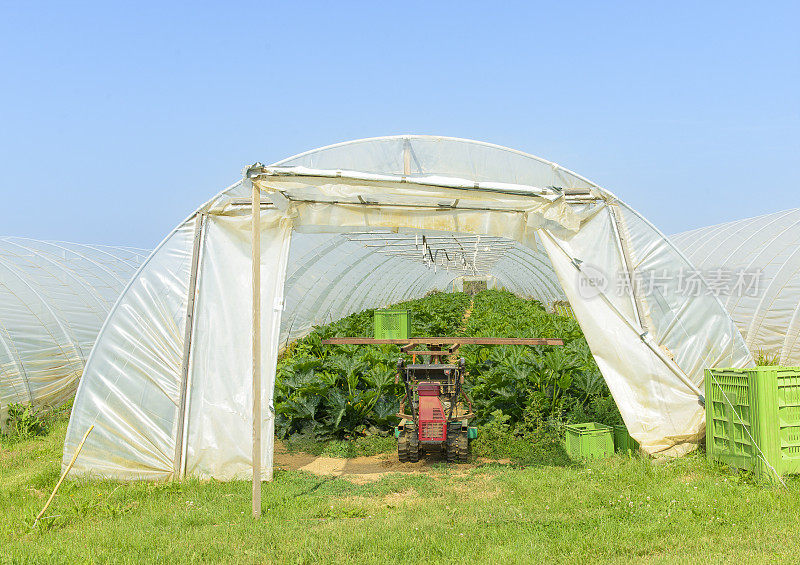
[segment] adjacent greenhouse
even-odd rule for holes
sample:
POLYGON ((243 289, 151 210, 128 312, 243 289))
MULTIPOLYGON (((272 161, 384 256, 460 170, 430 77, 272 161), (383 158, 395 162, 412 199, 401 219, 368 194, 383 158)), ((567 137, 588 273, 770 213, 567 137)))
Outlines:
POLYGON ((767 355, 782 365, 800 365, 800 208, 698 229, 671 236, 676 245, 683 251, 719 295, 726 308, 739 328, 748 346, 754 355, 767 355))
POLYGON ((106 316, 126 285, 149 252, 137 249, 0 237, 0 422, 5 420, 4 414, 10 403, 30 403, 37 407, 58 406, 73 397, 85 363, 106 316))
POLYGON ((189 476, 225 479, 248 476, 252 469, 254 428, 260 430, 264 447, 260 463, 263 475, 271 478, 274 425, 273 388, 277 355, 282 345, 309 332, 313 325, 338 319, 350 313, 462 285, 466 277, 477 277, 548 304, 568 300, 632 436, 650 453, 678 455, 694 448, 703 436, 702 382, 704 366, 749 366, 754 362, 739 332, 719 300, 709 293, 686 294, 671 280, 649 285, 650 274, 691 268, 686 258, 655 227, 608 191, 554 163, 514 150, 474 141, 428 136, 400 136, 353 141, 311 151, 267 167, 257 164, 245 170, 243 178, 207 202, 168 235, 142 266, 111 312, 90 357, 75 402, 63 453, 68 461, 88 428, 95 425, 71 473, 137 479, 165 479, 189 476), (261 388, 251 389, 259 363, 264 373, 261 388), (251 295, 251 284, 260 277, 258 292, 251 295), (263 418, 252 422, 259 406, 263 418))

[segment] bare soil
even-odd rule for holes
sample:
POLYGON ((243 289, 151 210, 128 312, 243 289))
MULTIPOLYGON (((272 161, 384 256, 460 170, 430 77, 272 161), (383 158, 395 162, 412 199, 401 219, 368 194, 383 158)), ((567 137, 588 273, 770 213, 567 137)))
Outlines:
POLYGON ((443 455, 438 453, 426 454, 418 463, 400 463, 396 452, 348 459, 314 455, 302 452, 289 452, 281 442, 275 441, 274 468, 284 470, 301 470, 320 476, 342 477, 359 484, 377 481, 385 475, 393 473, 428 473, 445 463, 453 470, 463 472, 490 462, 507 463, 507 461, 492 461, 481 459, 468 463, 447 463, 443 455))
POLYGON ((472 297, 470 304, 465 311, 462 322, 462 325, 459 332, 463 333, 466 329, 467 324, 472 312, 474 305, 474 297, 472 297))

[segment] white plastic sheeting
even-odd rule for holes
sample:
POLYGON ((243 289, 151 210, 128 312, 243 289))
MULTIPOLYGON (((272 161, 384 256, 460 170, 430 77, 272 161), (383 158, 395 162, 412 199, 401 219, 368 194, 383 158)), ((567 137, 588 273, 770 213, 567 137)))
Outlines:
POLYGON ((104 320, 125 286, 150 252, 138 249, 3 237, 0 241, 0 421, 4 421, 4 414, 9 403, 31 403, 37 407, 57 406, 70 399, 74 393, 85 363, 104 320))
POLYGON ((800 208, 698 229, 671 236, 676 245, 683 250, 695 266, 709 278, 719 277, 721 300, 739 328, 750 350, 755 354, 761 351, 778 356, 781 364, 800 365, 800 208), (736 283, 741 273, 756 283, 751 292, 746 288, 736 288, 736 283))
POLYGON ((335 320, 352 312, 424 295, 428 290, 446 288, 464 274, 476 274, 474 264, 512 290, 548 301, 567 296, 632 435, 651 453, 679 454, 693 448, 702 433, 703 410, 700 395, 703 366, 744 366, 753 363, 744 341, 720 302, 710 295, 686 296, 673 284, 643 285, 650 272, 685 268, 689 263, 653 226, 607 191, 557 165, 517 151, 474 141, 422 136, 399 136, 355 141, 312 151, 268 167, 249 167, 244 178, 209 201, 170 234, 153 253, 110 314, 90 358, 74 406, 64 451, 67 460, 89 425, 96 425, 73 469, 72 474, 157 479, 191 476, 227 479, 246 476, 251 468, 250 321, 250 183, 262 190, 262 293, 263 439, 262 477, 271 477, 273 429, 272 391, 278 344, 306 334, 314 324, 335 320), (387 246, 370 246, 361 240, 367 232, 388 244, 397 238, 437 241, 449 235, 487 237, 494 245, 492 261, 484 257, 463 269, 445 268, 421 257, 386 252, 387 246), (630 286, 612 284, 620 273, 635 275, 630 286))

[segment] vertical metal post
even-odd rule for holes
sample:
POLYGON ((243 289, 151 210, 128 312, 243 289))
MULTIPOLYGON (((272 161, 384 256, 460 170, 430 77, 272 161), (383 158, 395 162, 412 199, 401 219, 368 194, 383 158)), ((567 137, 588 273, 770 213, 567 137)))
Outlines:
POLYGON ((252 406, 253 428, 252 463, 252 513, 255 518, 260 517, 261 513, 261 360, 261 310, 260 299, 261 289, 260 278, 261 256, 260 233, 260 189, 252 182, 252 339, 252 406))
POLYGON ((640 327, 647 332, 653 332, 653 327, 644 304, 645 299, 639 285, 629 246, 627 226, 617 204, 611 203, 608 208, 612 225, 615 231, 621 253, 621 261, 631 284, 630 288, 632 292, 635 311, 640 327))
POLYGON ((193 326, 194 308, 197 285, 197 277, 199 262, 200 246, 205 215, 201 212, 196 218, 190 274, 185 326, 184 331, 184 345, 182 362, 179 403, 174 460, 173 476, 176 480, 183 477, 185 466, 183 450, 187 401, 187 388, 193 326))

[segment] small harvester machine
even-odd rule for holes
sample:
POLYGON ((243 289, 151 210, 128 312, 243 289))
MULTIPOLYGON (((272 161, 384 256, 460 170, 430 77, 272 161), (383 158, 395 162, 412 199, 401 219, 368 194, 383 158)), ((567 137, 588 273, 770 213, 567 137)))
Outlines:
POLYGON ((471 402, 464 389, 466 375, 464 358, 456 357, 460 345, 564 345, 561 339, 430 337, 400 339, 342 338, 332 338, 322 342, 330 344, 352 344, 361 345, 394 344, 400 345, 403 355, 397 362, 396 384, 402 382, 405 393, 398 415, 401 420, 395 431, 398 442, 398 457, 401 462, 418 462, 422 452, 444 452, 448 462, 467 462, 470 451, 470 440, 477 437, 477 428, 468 426, 474 415, 471 402), (426 349, 415 349, 424 345, 426 349))
MULTIPOLYGON (((476 437, 477 428, 469 428, 469 422, 474 416, 470 401, 463 388, 465 380, 465 358, 460 358, 454 363, 445 363, 437 351, 426 351, 432 359, 427 363, 408 363, 402 358, 398 360, 396 382, 402 379, 405 395, 398 415, 402 419, 396 430, 398 441, 398 457, 401 462, 417 462, 422 449, 445 451, 448 462, 467 462, 470 436, 476 437)), ((415 358, 417 353, 411 353, 415 358)))

